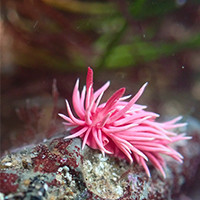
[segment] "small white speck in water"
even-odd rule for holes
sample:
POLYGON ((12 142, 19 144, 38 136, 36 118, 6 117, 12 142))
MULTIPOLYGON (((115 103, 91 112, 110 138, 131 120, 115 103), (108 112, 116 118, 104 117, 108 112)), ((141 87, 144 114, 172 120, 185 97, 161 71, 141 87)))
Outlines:
POLYGON ((36 21, 33 26, 33 28, 37 28, 35 27, 37 26, 39 22, 37 21, 36 21))

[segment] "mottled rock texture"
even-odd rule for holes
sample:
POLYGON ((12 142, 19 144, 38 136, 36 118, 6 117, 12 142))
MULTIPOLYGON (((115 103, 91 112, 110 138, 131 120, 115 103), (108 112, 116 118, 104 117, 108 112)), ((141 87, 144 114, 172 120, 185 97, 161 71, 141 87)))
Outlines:
POLYGON ((163 179, 159 172, 150 166, 151 172, 151 178, 148 178, 142 167, 136 165, 130 165, 126 161, 122 161, 110 156, 103 157, 100 152, 87 147, 81 150, 81 139, 76 139, 66 141, 61 137, 51 139, 36 145, 21 148, 15 152, 9 154, 2 157, 0 165, 0 199, 31 199, 43 200, 48 199, 52 200, 57 199, 77 199, 81 200, 98 199, 143 200, 152 199, 156 200, 177 199, 181 199, 188 198, 187 195, 191 189, 197 178, 197 174, 200 164, 200 131, 198 122, 192 120, 188 129, 188 135, 193 135, 193 140, 182 142, 176 147, 181 154, 185 157, 184 162, 182 166, 166 157, 167 163, 166 169, 167 178, 163 179))

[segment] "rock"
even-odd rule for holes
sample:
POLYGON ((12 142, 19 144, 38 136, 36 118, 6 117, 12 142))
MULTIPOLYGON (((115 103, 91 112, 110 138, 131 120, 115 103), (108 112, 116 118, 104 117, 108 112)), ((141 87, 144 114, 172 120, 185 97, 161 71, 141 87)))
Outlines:
POLYGON ((130 165, 125 161, 113 157, 107 156, 103 157, 101 153, 86 146, 83 151, 81 148, 81 139, 75 139, 66 141, 61 137, 51 139, 34 146, 25 147, 7 155, 1 158, 0 171, 0 199, 12 200, 13 199, 27 200, 31 199, 44 200, 48 199, 52 200, 71 199, 79 200, 112 199, 129 200, 139 199, 143 200, 148 199, 158 200, 171 199, 177 199, 182 196, 188 197, 185 194, 195 181, 195 177, 200 165, 200 130, 198 123, 198 128, 189 128, 189 135, 193 136, 192 140, 181 143, 177 146, 178 150, 185 158, 182 166, 173 161, 168 159, 166 169, 167 178, 163 179, 160 175, 154 168, 150 166, 151 174, 151 178, 148 178, 143 169, 136 164, 130 165))

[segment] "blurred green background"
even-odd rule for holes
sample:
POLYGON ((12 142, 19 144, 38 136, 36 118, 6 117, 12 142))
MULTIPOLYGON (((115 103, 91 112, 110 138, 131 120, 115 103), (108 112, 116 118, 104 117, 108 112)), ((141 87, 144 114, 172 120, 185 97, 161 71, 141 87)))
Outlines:
POLYGON ((1 18, 0 25, 1 47, 1 130, 2 151, 8 150, 23 142, 32 143, 35 137, 44 138, 51 120, 53 107, 51 93, 53 79, 57 79, 57 86, 59 94, 58 110, 64 110, 64 98, 71 99, 72 90, 77 77, 81 77, 81 87, 85 82, 85 77, 88 66, 92 66, 95 74, 95 85, 96 89, 108 80, 111 80, 111 86, 105 95, 105 99, 118 88, 123 87, 127 88, 126 94, 135 94, 141 85, 148 80, 149 84, 139 103, 148 105, 148 109, 163 114, 161 120, 168 116, 172 117, 183 114, 185 120, 190 117, 200 118, 199 102, 200 98, 200 4, 198 0, 55 0, 1 0, 1 18), (15 112, 25 107, 23 123, 15 112), (24 133, 23 129, 24 123, 29 135, 24 133))

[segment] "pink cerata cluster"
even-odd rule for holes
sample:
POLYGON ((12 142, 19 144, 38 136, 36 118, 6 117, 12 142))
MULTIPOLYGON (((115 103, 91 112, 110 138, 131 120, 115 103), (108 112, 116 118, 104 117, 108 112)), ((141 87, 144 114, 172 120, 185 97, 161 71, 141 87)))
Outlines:
POLYGON ((101 88, 96 91, 93 88, 93 71, 89 66, 88 70, 86 84, 80 94, 79 89, 79 78, 76 82, 73 92, 72 101, 74 110, 77 116, 75 117, 70 108, 68 101, 66 101, 68 116, 61 114, 58 115, 68 122, 64 122, 64 124, 67 128, 71 127, 71 135, 65 137, 66 139, 78 137, 82 138, 82 150, 86 144, 93 149, 99 149, 103 155, 110 154, 123 159, 128 159, 130 163, 137 162, 140 166, 141 164, 149 177, 150 177, 150 172, 146 161, 150 161, 154 167, 158 169, 165 178, 166 176, 163 169, 165 162, 161 154, 165 154, 182 163, 183 156, 172 148, 169 144, 182 140, 191 139, 183 134, 178 135, 172 131, 175 128, 185 126, 185 123, 175 123, 182 118, 178 117, 172 120, 162 123, 154 121, 159 115, 153 112, 145 111, 146 106, 135 104, 142 94, 147 84, 146 82, 134 97, 132 97, 130 101, 125 101, 131 96, 123 96, 126 88, 122 88, 118 90, 104 103, 99 104, 104 93, 109 86, 110 82, 105 83, 101 88))

